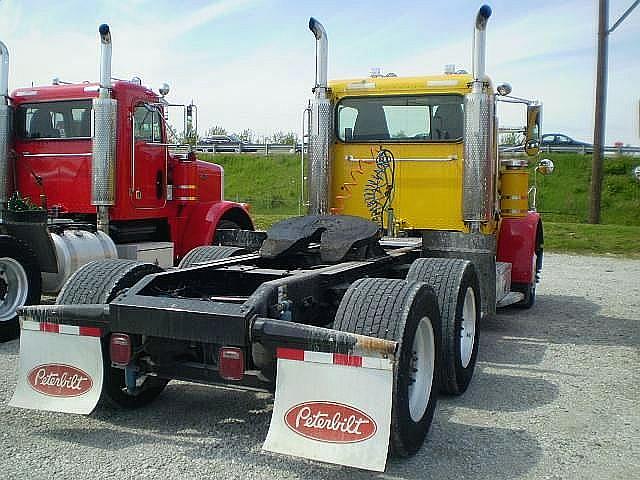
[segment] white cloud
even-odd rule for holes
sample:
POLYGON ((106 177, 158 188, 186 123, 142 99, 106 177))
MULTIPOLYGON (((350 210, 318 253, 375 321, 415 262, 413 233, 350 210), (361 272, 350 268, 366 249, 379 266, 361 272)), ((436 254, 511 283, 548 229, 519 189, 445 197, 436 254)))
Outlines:
MULTIPOLYGON (((231 130, 251 128, 264 135, 280 129, 299 131, 302 112, 313 82, 314 40, 301 19, 278 11, 289 6, 280 4, 266 5, 283 22, 300 22, 299 29, 292 38, 283 39, 284 33, 265 25, 265 32, 249 32, 257 46, 229 60, 222 61, 215 53, 220 44, 205 48, 207 42, 221 41, 215 27, 235 25, 241 30, 245 11, 263 5, 264 0, 223 0, 209 3, 192 11, 176 9, 171 18, 154 2, 136 0, 112 4, 105 0, 98 2, 95 11, 53 21, 47 18, 47 5, 35 10, 16 0, 2 0, 0 4, 0 35, 11 51, 11 87, 48 83, 54 76, 76 81, 97 79, 99 54, 97 26, 104 21, 110 24, 113 32, 113 73, 125 79, 138 74, 148 86, 156 87, 166 80, 172 85, 171 102, 189 102, 192 98, 198 104, 201 130, 216 124, 231 130), (196 28, 201 48, 185 48, 185 40, 196 28)), ((524 10, 522 16, 506 23, 496 11, 488 27, 488 71, 495 80, 512 82, 515 95, 541 99, 544 103, 544 130, 564 131, 585 141, 592 137, 595 34, 595 3, 582 0, 524 10)), ((611 36, 607 142, 620 141, 639 144, 636 126, 638 91, 635 80, 640 77, 637 42, 640 26, 638 10, 611 36)), ((397 16, 381 36, 364 22, 353 25, 351 43, 325 23, 330 41, 330 76, 351 77, 362 75, 362 65, 376 65, 378 50, 386 52, 386 39, 403 26, 403 16, 397 16)), ((471 28, 453 40, 447 35, 428 35, 423 54, 407 56, 398 51, 384 69, 404 75, 438 73, 447 62, 471 67, 471 33, 471 28)), ((470 7, 455 15, 466 16, 470 27, 474 9, 470 7)), ((58 10, 73 7, 76 2, 58 3, 58 10)), ((225 49, 234 52, 233 38, 223 44, 225 49)))
MULTIPOLYGON (((592 140, 596 44, 595 3, 582 0, 555 5, 547 5, 537 9, 525 11, 520 19, 502 25, 492 18, 489 23, 487 33, 487 71, 495 81, 509 81, 513 85, 515 95, 543 100, 544 106, 544 132, 561 131, 588 141, 592 140)), ((609 73, 607 111, 607 144, 618 140, 633 144, 639 144, 637 121, 639 95, 635 80, 640 77, 640 64, 637 60, 640 51, 637 41, 640 30, 640 21, 628 18, 629 25, 623 25, 610 37, 609 54, 609 73), (628 56, 629 44, 635 44, 635 55, 628 56)), ((471 29, 467 37, 437 45, 425 47, 425 54, 399 59, 386 69, 411 74, 422 74, 427 69, 432 72, 440 72, 445 64, 454 62, 471 70, 471 29)), ((619 17, 611 14, 611 22, 619 17)), ((634 14, 640 16, 640 10, 634 14)))

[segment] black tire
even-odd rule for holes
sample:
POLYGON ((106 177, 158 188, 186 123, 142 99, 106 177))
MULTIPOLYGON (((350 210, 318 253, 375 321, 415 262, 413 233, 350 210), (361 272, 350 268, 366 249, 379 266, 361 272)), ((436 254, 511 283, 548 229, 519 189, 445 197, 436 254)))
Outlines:
POLYGON ((19 324, 16 309, 25 305, 40 304, 42 283, 40 269, 36 255, 27 244, 13 237, 1 235, 0 240, 0 343, 19 337, 19 324), (12 290, 16 288, 15 282, 11 282, 11 275, 5 274, 5 267, 12 270, 16 267, 24 273, 26 280, 26 295, 22 301, 13 294, 23 297, 25 291, 19 292, 12 290))
POLYGON ((240 247, 224 246, 201 246, 193 249, 184 256, 179 263, 178 268, 185 268, 212 261, 226 258, 247 253, 245 249, 240 247))
POLYGON ((512 285, 511 290, 517 292, 522 293, 525 297, 521 300, 512 306, 523 309, 528 309, 532 307, 535 303, 536 295, 536 284, 535 280, 531 283, 527 284, 523 284, 517 283, 512 285))
POLYGON ((440 364, 441 392, 453 395, 459 395, 465 392, 473 376, 477 357, 479 341, 479 325, 481 317, 481 298, 478 278, 474 266, 468 260, 447 258, 422 258, 415 261, 411 266, 407 276, 407 281, 419 281, 424 282, 431 286, 437 295, 441 316, 442 360, 440 364), (470 287, 472 291, 475 303, 475 322, 471 348, 466 350, 466 356, 463 361, 462 335, 464 335, 463 322, 463 311, 466 294, 470 287))
POLYGON ((438 384, 438 366, 440 355, 439 323, 440 319, 436 297, 431 288, 422 283, 408 283, 402 280, 366 278, 355 281, 347 291, 341 302, 336 315, 334 325, 335 329, 399 342, 393 377, 394 375, 390 447, 392 454, 399 456, 407 456, 416 452, 422 445, 430 427, 437 402, 438 384), (409 404, 410 386, 412 382, 413 355, 412 348, 418 325, 423 318, 430 320, 434 351, 431 373, 432 377, 427 404, 422 417, 414 421, 411 416, 409 404))
MULTIPOLYGON (((56 304, 86 304, 109 303, 126 289, 131 287, 147 275, 162 272, 161 268, 154 264, 120 259, 105 259, 91 262, 83 266, 74 273, 65 284, 56 300, 56 304)), ((124 369, 112 367, 109 355, 109 342, 110 336, 102 337, 102 349, 104 372, 103 388, 99 404, 108 404, 114 407, 130 409, 141 407, 150 403, 164 390, 168 380, 150 376, 146 378, 135 394, 129 394, 126 390, 124 369)))

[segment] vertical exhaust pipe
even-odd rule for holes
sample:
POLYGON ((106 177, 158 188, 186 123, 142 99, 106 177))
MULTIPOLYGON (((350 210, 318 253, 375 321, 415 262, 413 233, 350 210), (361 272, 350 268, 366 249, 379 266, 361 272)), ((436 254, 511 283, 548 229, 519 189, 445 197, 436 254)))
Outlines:
POLYGON ((0 64, 0 97, 3 97, 3 101, 6 102, 8 98, 8 84, 9 62, 9 54, 8 49, 4 43, 0 41, 0 57, 1 55, 0 64))
POLYGON ((327 76, 328 54, 328 41, 326 32, 322 24, 314 18, 312 16, 309 21, 309 28, 312 32, 317 40, 316 45, 316 71, 315 88, 319 87, 323 88, 327 88, 327 76))
POLYGON ((111 67, 112 47, 110 29, 106 23, 99 26, 99 32, 101 40, 101 52, 100 75, 100 93, 103 98, 108 98, 108 94, 111 88, 111 67))
POLYGON ((331 105, 327 95, 327 85, 328 43, 326 31, 320 22, 313 18, 309 19, 309 27, 316 39, 316 79, 313 91, 315 95, 311 103, 311 128, 309 138, 309 168, 308 173, 309 213, 313 215, 325 215, 329 213, 329 196, 330 152, 329 147, 331 131, 331 105))
POLYGON ((485 81, 486 73, 486 27, 492 12, 491 8, 487 5, 483 5, 479 10, 476 17, 475 24, 473 44, 473 82, 481 87, 483 82, 485 81))
POLYGON ((463 219, 472 232, 479 232, 482 224, 490 221, 493 215, 495 203, 495 163, 491 157, 492 141, 491 129, 493 114, 493 101, 488 91, 485 68, 486 52, 486 27, 492 12, 490 6, 484 5, 478 11, 475 21, 473 45, 473 77, 471 93, 465 95, 464 104, 464 162, 463 185, 463 219))
POLYGON ((8 161, 9 123, 10 112, 8 90, 9 57, 9 53, 5 44, 0 41, 0 212, 6 209, 8 198, 8 172, 9 168, 8 161))
POLYGON ((114 205, 115 191, 115 142, 117 101, 111 98, 111 36, 109 26, 103 23, 99 28, 99 32, 101 43, 100 82, 99 98, 93 98, 94 122, 94 131, 92 149, 92 205, 97 206, 97 229, 109 235, 109 207, 114 205))

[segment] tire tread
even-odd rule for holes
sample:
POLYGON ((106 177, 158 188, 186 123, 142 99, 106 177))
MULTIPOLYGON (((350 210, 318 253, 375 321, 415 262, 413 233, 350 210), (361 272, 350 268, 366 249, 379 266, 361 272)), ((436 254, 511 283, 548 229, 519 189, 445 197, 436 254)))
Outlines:
POLYGON ((226 258, 246 253, 246 249, 239 247, 213 245, 215 246, 199 246, 189 251, 180 261, 178 267, 183 268, 194 266, 197 264, 226 258))
MULTIPOLYGON (((422 258, 415 261, 411 266, 407 276, 407 281, 419 281, 424 282, 433 287, 437 297, 441 315, 442 340, 441 387, 443 392, 453 395, 459 395, 466 390, 474 369, 477 354, 474 353, 471 362, 466 374, 461 374, 460 369, 457 365, 459 354, 459 340, 456 328, 459 300, 464 301, 464 295, 460 298, 463 280, 472 270, 473 276, 472 285, 476 294, 476 309, 480 312, 479 288, 475 269, 470 261, 456 258, 422 258)), ((480 325, 476 323, 476 336, 480 325)), ((477 351, 477 337, 475 347, 477 351)))

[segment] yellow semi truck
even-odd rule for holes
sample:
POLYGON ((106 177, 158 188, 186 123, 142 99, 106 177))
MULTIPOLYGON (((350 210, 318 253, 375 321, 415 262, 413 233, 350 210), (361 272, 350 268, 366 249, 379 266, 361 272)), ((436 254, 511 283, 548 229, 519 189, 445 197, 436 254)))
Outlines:
MULTIPOLYGON (((485 73, 486 51, 486 27, 492 10, 486 5, 479 9, 475 20, 473 44, 473 68, 471 74, 448 65, 443 75, 404 77, 377 72, 367 77, 327 81, 328 40, 324 26, 312 18, 308 26, 316 37, 316 81, 313 98, 305 112, 309 148, 308 159, 303 158, 303 171, 309 182, 303 200, 313 215, 352 215, 372 219, 388 237, 420 239, 424 264, 420 273, 410 272, 413 279, 437 285, 444 326, 443 341, 447 355, 442 369, 447 393, 458 394, 465 390, 472 374, 477 346, 478 328, 462 312, 476 307, 485 315, 494 314, 497 307, 514 304, 527 308, 534 304, 536 284, 542 267, 543 229, 539 214, 529 206, 529 170, 526 156, 500 153, 498 145, 500 102, 522 104, 526 126, 507 130, 524 136, 522 150, 532 157, 539 152, 541 106, 538 102, 511 96, 510 84, 495 85, 485 73), (450 309, 446 304, 449 294, 448 285, 441 285, 446 268, 442 258, 466 259, 473 264, 479 280, 479 296, 464 297, 465 291, 458 291, 450 309)), ((545 159, 535 167, 545 175, 553 170, 552 162, 545 159)))

